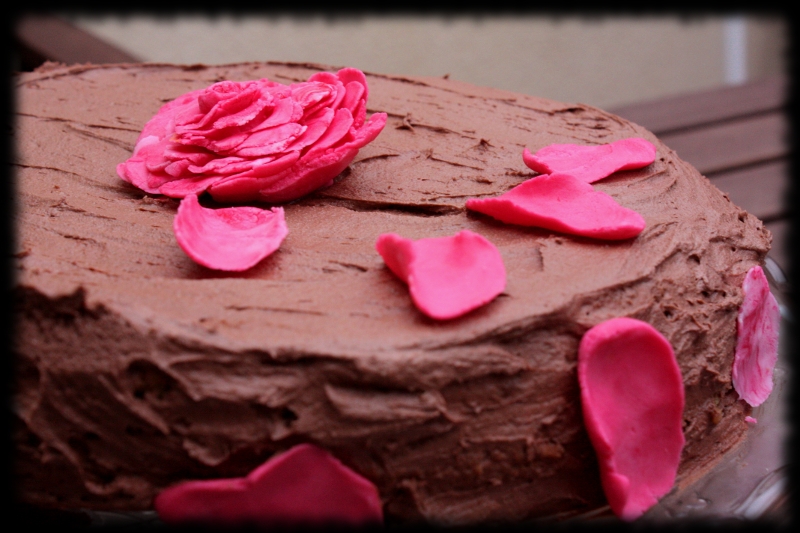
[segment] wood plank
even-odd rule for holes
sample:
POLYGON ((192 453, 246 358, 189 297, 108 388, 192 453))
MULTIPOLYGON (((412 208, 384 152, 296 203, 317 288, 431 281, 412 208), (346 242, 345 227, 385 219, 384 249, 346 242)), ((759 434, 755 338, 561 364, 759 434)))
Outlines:
POLYGON ((661 140, 669 147, 676 151, 677 155, 694 166, 703 174, 708 174, 769 161, 789 155, 788 130, 788 118, 784 112, 774 112, 767 115, 748 118, 724 124, 660 136, 661 140))
POLYGON ((784 75, 733 87, 724 87, 716 90, 697 92, 615 108, 611 112, 640 125, 658 135, 678 130, 685 129, 765 112, 775 111, 784 108, 787 103, 787 82, 784 75))
POLYGON ((789 191, 789 172, 788 161, 782 160, 713 175, 710 179, 714 185, 727 194, 732 202, 762 220, 769 221, 788 216, 788 210, 786 197, 789 191))
POLYGON ((768 255, 778 264, 791 281, 794 273, 790 268, 789 259, 789 244, 787 240, 789 236, 790 223, 789 219, 783 219, 765 224, 767 228, 773 235, 772 247, 768 255))
POLYGON ((138 58, 86 32, 55 16, 39 15, 28 15, 18 20, 14 32, 18 53, 23 66, 34 65, 48 60, 68 64, 85 63, 89 62, 97 64, 140 62, 138 58))

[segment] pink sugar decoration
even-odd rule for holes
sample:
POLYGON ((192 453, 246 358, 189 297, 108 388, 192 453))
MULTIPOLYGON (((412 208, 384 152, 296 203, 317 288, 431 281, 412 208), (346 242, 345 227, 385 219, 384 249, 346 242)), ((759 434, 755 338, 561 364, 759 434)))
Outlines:
POLYGON ((780 324, 780 310, 775 297, 771 294, 766 276, 760 266, 754 266, 747 273, 743 282, 744 297, 738 314, 737 323, 738 329, 732 376, 733 385, 740 397, 752 406, 758 406, 766 400, 773 388, 773 371, 778 358, 778 339, 780 324))
POLYGON ((411 297, 418 309, 431 318, 442 320, 455 318, 490 302, 504 290, 506 282, 506 272, 500 253, 492 243, 479 234, 463 229, 457 235, 438 238, 426 238, 414 241, 392 233, 383 234, 377 239, 376 248, 391 271, 408 284, 411 297))
POLYGON ((613 512, 623 520, 633 520, 642 514, 673 487, 684 441, 682 430, 682 415, 684 403, 684 392, 681 374, 670 343, 653 327, 643 321, 622 317, 603 322, 587 331, 580 343, 578 357, 578 372, 584 420, 588 434, 597 454, 603 488, 613 512))
POLYGON ((303 525, 323 526, 333 524, 349 527, 383 523, 383 513, 379 494, 373 483, 351 470, 323 449, 310 444, 300 444, 281 454, 273 457, 245 477, 237 478, 185 482, 166 489, 155 498, 154 505, 159 516, 167 525, 196 524, 227 526, 255 525, 262 526, 303 525))
POLYGON ((130 158, 116 167, 120 178, 151 194, 162 194, 177 198, 207 192, 219 202, 263 201, 273 203, 290 201, 330 184, 350 163, 361 148, 376 138, 386 124, 386 113, 376 113, 366 120, 367 79, 358 69, 345 68, 336 73, 320 72, 311 76, 308 81, 285 85, 265 79, 239 82, 225 80, 185 94, 162 106, 154 117, 144 126, 130 158))
POLYGON ((228 271, 243 271, 253 266, 278 249, 288 232, 283 209, 277 206, 269 210, 245 206, 216 209, 203 208, 199 203, 197 196, 192 194, 186 196, 181 202, 174 220, 174 232, 178 243, 187 255, 200 264, 212 269, 228 271))
POLYGON ((568 173, 587 183, 592 183, 609 176, 617 171, 641 168, 654 162, 657 150, 653 144, 642 138, 626 138, 607 144, 595 146, 587 146, 572 144, 553 144, 545 147, 532 154, 526 147, 523 151, 523 160, 528 167, 543 174, 562 172, 568 173))
POLYGON ((622 207, 610 196, 567 174, 558 173, 531 178, 498 197, 480 199, 470 199, 465 203, 468 209, 486 214, 506 223, 527 226, 534 226, 570 234, 608 240, 626 239, 637 236, 645 228, 645 219, 635 211, 622 207))
POLYGON ((757 424, 757 419, 750 416, 746 416, 745 419, 746 422, 752 424, 757 424))

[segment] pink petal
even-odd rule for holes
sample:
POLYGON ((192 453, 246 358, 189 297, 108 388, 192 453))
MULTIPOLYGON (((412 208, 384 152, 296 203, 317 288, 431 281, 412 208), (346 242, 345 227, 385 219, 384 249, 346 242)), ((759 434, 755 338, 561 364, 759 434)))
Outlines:
POLYGON ((657 148, 649 142, 640 138, 627 138, 608 144, 596 146, 586 146, 571 144, 554 144, 547 146, 532 154, 527 149, 523 149, 523 161, 531 169, 544 174, 550 174, 558 172, 566 172, 587 183, 592 183, 608 176, 617 171, 641 168, 654 162, 657 148))
POLYGON ((190 178, 179 179, 163 184, 158 190, 159 193, 172 198, 183 198, 192 195, 199 195, 206 191, 209 187, 219 180, 219 176, 215 175, 213 176, 194 176, 190 178))
POLYGON ((746 416, 745 419, 746 422, 752 424, 757 424, 757 419, 750 416, 746 416))
MULTIPOLYGON (((292 166, 296 164, 300 156, 300 152, 291 152, 271 161, 257 165, 247 171, 220 179, 207 190, 215 200, 222 202, 243 202, 258 197, 260 190, 268 184, 275 183, 281 188, 287 188, 287 183, 284 178, 290 173, 292 166)), ((293 196, 285 201, 294 199, 300 196, 293 196)))
POLYGON ((253 266, 276 250, 289 232, 285 222, 283 209, 279 207, 273 208, 269 211, 253 207, 234 207, 218 209, 207 209, 200 205, 196 195, 190 194, 185 197, 179 206, 174 222, 174 232, 179 245, 195 262, 212 269, 230 271, 243 271, 253 266))
POLYGON ((149 136, 155 136, 161 139, 166 138, 174 132, 175 117, 196 116, 200 113, 197 102, 197 98, 206 89, 199 89, 182 95, 160 107, 159 111, 146 123, 140 135, 139 140, 149 136))
POLYGON ((170 163, 163 169, 165 173, 177 179, 181 176, 189 170, 187 169, 191 166, 191 162, 185 159, 177 160, 170 163))
POLYGON ((318 138, 314 145, 314 151, 321 151, 334 145, 343 139, 348 133, 353 122, 353 118, 349 109, 345 108, 340 108, 335 114, 333 120, 322 136, 318 138))
POLYGON ((625 520, 634 520, 650 507, 673 486, 684 441, 682 422, 684 391, 680 370, 669 342, 649 324, 630 318, 616 318, 601 323, 587 331, 580 343, 578 357, 578 372, 584 420, 588 434, 597 454, 603 488, 613 512, 625 520))
POLYGON ((174 161, 177 160, 187 160, 193 165, 205 165, 217 157, 215 153, 205 150, 199 149, 193 146, 186 146, 176 143, 169 142, 165 147, 163 151, 164 158, 174 161))
MULTIPOLYGON (((201 110, 211 106, 197 123, 188 123, 175 129, 179 133, 185 130, 200 130, 219 129, 217 122, 221 121, 220 126, 229 125, 228 121, 242 113, 244 113, 241 119, 246 121, 246 116, 254 117, 266 105, 266 101, 260 101, 262 95, 256 82, 244 82, 222 81, 210 86, 198 98, 198 105, 201 110)), ((235 118, 233 122, 239 122, 235 118)))
POLYGON ((364 93, 362 99, 365 100, 368 98, 369 92, 368 86, 365 74, 360 70, 355 68, 351 68, 344 68, 338 71, 336 75, 345 86, 352 82, 356 82, 364 86, 364 93))
POLYGON ((235 156, 219 157, 212 159, 201 166, 197 165, 192 165, 187 168, 192 174, 215 174, 221 176, 230 175, 236 173, 243 172, 252 168, 255 163, 262 164, 276 160, 276 155, 269 155, 262 158, 252 159, 235 156))
POLYGON ((282 98, 276 102, 276 104, 271 113, 266 120, 251 130, 253 132, 272 127, 281 125, 290 122, 296 122, 302 115, 302 107, 290 98, 282 98))
POLYGON ((377 490, 373 483, 351 470, 327 452, 311 444, 300 444, 281 454, 273 457, 243 478, 223 479, 204 481, 188 481, 164 490, 155 499, 154 506, 160 518, 168 525, 199 523, 226 526, 256 525, 261 526, 313 525, 318 526, 335 524, 350 526, 378 525, 383 523, 382 504, 377 490))
POLYGON ((307 82, 320 82, 329 85, 336 85, 340 81, 337 75, 333 73, 325 71, 313 73, 308 79, 307 82))
POLYGON ((305 113, 310 113, 319 106, 326 105, 336 100, 336 84, 340 83, 338 80, 331 77, 329 81, 320 82, 315 80, 315 76, 331 73, 319 73, 309 78, 307 82, 291 84, 292 98, 300 104, 303 108, 305 113))
POLYGON ((258 195, 263 202, 286 202, 303 196, 320 188, 331 185, 335 177, 341 173, 357 155, 358 148, 349 150, 338 146, 334 151, 321 155, 311 157, 307 154, 291 169, 278 179, 264 180, 258 195))
POLYGON ((767 280, 760 266, 755 266, 748 271, 743 282, 744 298, 737 317, 738 333, 732 375, 734 388, 747 403, 753 406, 759 405, 767 399, 773 388, 772 375, 778 356, 778 339, 780 323, 780 311, 775 297, 771 294, 767 280))
POLYGON ((342 108, 350 109, 351 114, 355 111, 358 104, 364 100, 365 96, 365 85, 357 81, 352 81, 346 84, 346 94, 341 103, 342 108))
POLYGON ((307 127, 296 123, 288 123, 280 126, 259 131, 248 136, 247 139, 236 147, 235 155, 242 157, 260 157, 285 151, 288 146, 294 141, 296 137, 303 133, 307 127))
POLYGON ((620 206, 612 197, 567 174, 550 174, 530 179, 498 197, 483 199, 470 199, 465 203, 468 209, 486 214, 506 223, 527 226, 535 226, 565 233, 600 239, 625 239, 637 236, 645 228, 645 221, 637 212, 620 206))
POLYGON ((307 129, 301 135, 296 138, 288 148, 290 150, 302 151, 308 146, 313 145, 326 131, 334 119, 336 112, 332 109, 324 107, 314 120, 306 119, 307 129))
POLYGON ((408 284, 412 300, 421 311, 432 318, 442 320, 455 318, 490 302, 504 290, 506 282, 506 274, 501 255, 495 246, 482 236, 468 230, 464 230, 453 236, 438 238, 427 238, 413 241, 392 233, 380 235, 376 243, 376 248, 390 270, 408 284))
POLYGON ((117 173, 122 179, 143 190, 151 194, 158 194, 159 188, 175 178, 167 174, 162 171, 158 172, 154 172, 148 169, 147 161, 141 156, 137 154, 133 156, 126 161, 117 165, 117 173))
POLYGON ((342 101, 342 106, 350 108, 354 120, 353 127, 357 129, 361 129, 366 119, 366 102, 369 92, 366 77, 363 72, 357 69, 349 68, 339 70, 337 76, 345 86, 347 92, 346 99, 342 101), (363 87, 363 92, 358 89, 356 85, 363 87))

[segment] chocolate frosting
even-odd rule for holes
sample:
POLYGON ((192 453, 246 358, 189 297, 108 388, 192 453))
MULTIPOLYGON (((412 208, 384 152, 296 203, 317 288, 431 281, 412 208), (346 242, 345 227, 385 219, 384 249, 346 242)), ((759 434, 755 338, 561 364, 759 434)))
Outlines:
POLYGON ((369 73, 368 113, 388 112, 387 125, 330 187, 284 206, 289 234, 279 250, 245 273, 214 272, 196 264, 179 249, 171 228, 178 200, 145 194, 116 176, 115 166, 129 157, 142 127, 166 101, 217 81, 267 78, 284 83, 306 80, 313 72, 337 69, 313 64, 247 63, 221 66, 151 64, 50 66, 16 78, 15 171, 17 193, 15 275, 15 479, 21 500, 45 507, 127 510, 149 509, 157 492, 180 480, 243 476, 273 454, 305 441, 318 444, 378 486, 388 520, 424 520, 452 524, 578 514, 605 505, 596 460, 582 421, 576 368, 577 346, 586 329, 609 318, 627 316, 651 323, 673 345, 685 383, 684 447, 677 483, 684 485, 700 476, 745 435, 748 409, 732 389, 731 374, 742 280, 748 269, 764 260, 771 237, 760 221, 739 208, 647 130, 601 110, 435 78, 397 77, 369 73), (522 163, 523 147, 534 151, 552 143, 600 144, 628 137, 643 137, 657 146, 657 161, 644 169, 621 172, 593 185, 645 217, 646 230, 634 240, 608 242, 507 225, 464 209, 467 198, 499 195, 536 174, 522 163), (440 323, 415 309, 405 285, 389 271, 373 247, 378 235, 390 231, 412 239, 453 235, 464 228, 479 233, 498 246, 508 273, 507 289, 491 303, 460 318, 440 323))

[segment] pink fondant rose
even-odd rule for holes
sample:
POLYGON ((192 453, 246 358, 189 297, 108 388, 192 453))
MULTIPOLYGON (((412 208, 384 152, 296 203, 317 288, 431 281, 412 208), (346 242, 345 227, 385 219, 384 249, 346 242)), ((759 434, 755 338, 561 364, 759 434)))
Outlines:
POLYGON ((352 161, 359 149, 374 139, 386 124, 386 113, 376 113, 366 121, 367 82, 364 74, 357 69, 345 68, 336 73, 320 72, 311 76, 307 82, 285 85, 265 79, 244 82, 224 81, 186 94, 164 105, 145 126, 137 141, 132 157, 116 167, 120 177, 147 192, 178 198, 207 191, 216 201, 231 202, 256 201, 287 202, 329 184, 352 161))

